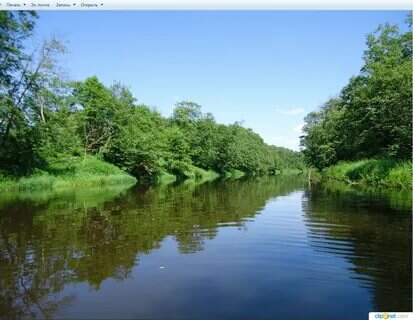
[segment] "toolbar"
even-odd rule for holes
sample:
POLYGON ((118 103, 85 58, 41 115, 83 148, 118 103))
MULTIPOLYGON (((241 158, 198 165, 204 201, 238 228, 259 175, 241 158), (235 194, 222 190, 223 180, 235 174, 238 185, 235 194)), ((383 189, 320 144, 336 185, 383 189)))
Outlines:
POLYGON ((410 0, 306 0, 103 0, 93 1, 71 0, 53 1, 43 0, 39 1, 13 0, 8 1, 0 0, 0 10, 120 10, 171 9, 175 10, 180 9, 248 9, 402 9, 411 10, 413 7, 410 0))

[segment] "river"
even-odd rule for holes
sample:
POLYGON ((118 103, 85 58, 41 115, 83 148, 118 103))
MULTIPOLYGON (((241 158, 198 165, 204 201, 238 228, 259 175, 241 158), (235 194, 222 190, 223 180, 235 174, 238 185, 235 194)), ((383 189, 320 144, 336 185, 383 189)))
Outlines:
POLYGON ((58 193, 40 192, 0 195, 0 317, 7 319, 37 318, 92 319, 356 319, 368 319, 368 311, 412 311, 412 222, 410 194, 396 192, 389 194, 357 191, 346 187, 328 186, 309 188, 300 177, 272 177, 238 180, 215 181, 197 185, 190 182, 184 184, 153 187, 111 188, 67 191, 58 193))

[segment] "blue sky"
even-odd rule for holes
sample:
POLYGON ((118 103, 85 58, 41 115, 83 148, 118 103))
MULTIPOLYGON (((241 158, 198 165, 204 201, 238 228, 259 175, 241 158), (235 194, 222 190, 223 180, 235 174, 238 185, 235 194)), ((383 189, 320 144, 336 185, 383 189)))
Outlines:
POLYGON ((357 74, 361 66, 366 34, 375 30, 380 23, 388 22, 403 25, 407 12, 393 11, 178 11, 104 11, 96 12, 63 11, 59 12, 41 12, 35 32, 34 45, 52 36, 63 39, 69 51, 60 63, 70 79, 79 80, 96 74, 107 86, 118 80, 129 87, 140 102, 155 107, 164 115, 170 115, 176 101, 191 100, 203 105, 203 112, 212 112, 219 123, 230 123, 240 121, 260 134, 267 143, 298 149, 298 138, 305 114, 316 109, 329 98, 336 95, 352 75, 357 74))

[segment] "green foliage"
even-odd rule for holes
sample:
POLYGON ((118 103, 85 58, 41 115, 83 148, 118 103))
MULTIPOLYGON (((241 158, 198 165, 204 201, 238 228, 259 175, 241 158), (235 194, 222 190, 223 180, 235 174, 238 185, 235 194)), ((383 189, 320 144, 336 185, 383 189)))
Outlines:
POLYGON ((126 174, 121 170, 115 166, 88 155, 86 158, 74 158, 57 161, 50 164, 45 171, 39 170, 29 177, 24 177, 16 179, 0 176, 0 190, 23 190, 40 190, 51 189, 55 190, 64 189, 69 187, 86 186, 99 186, 106 185, 127 184, 131 185, 135 183, 136 179, 126 174))
POLYGON ((359 184, 405 189, 411 189, 412 173, 412 165, 411 161, 403 161, 403 162, 392 160, 378 160, 373 159, 369 160, 363 160, 352 162, 340 162, 336 165, 330 167, 323 170, 323 177, 340 180, 352 184, 359 184))
POLYGON ((196 166, 208 170, 213 170, 221 174, 225 174, 229 172, 240 171, 246 174, 251 175, 274 174, 289 166, 297 168, 303 167, 303 162, 299 153, 287 149, 267 145, 258 134, 249 129, 244 127, 239 123, 228 125, 217 124, 211 114, 202 114, 200 105, 188 102, 182 102, 177 105, 171 120, 172 124, 178 126, 180 131, 184 135, 181 139, 181 148, 175 148, 174 152, 182 155, 181 162, 181 166, 186 166, 191 162, 196 166))
POLYGON ((37 151, 40 157, 46 161, 53 161, 56 159, 82 155, 84 152, 82 137, 78 134, 79 130, 79 115, 69 109, 70 108, 63 107, 62 108, 49 114, 48 121, 40 124, 36 128, 39 135, 39 140, 36 146, 37 151))
POLYGON ((108 161, 117 165, 124 170, 137 177, 153 178, 161 172, 162 156, 165 151, 166 138, 164 133, 165 121, 158 113, 151 110, 147 107, 143 105, 136 106, 131 104, 115 114, 116 130, 111 141, 104 153, 104 158, 108 161))
MULTIPOLYGON (((22 39, 27 38, 33 28, 35 15, 30 13, 1 13, 0 22, 4 23, 2 44, 13 52, 14 62, 0 70, 0 172, 6 176, 20 177, 17 184, 24 189, 34 188, 36 184, 43 187, 57 186, 66 184, 87 184, 87 178, 93 184, 107 174, 112 178, 120 173, 101 172, 102 162, 89 156, 93 156, 116 166, 142 181, 182 180, 187 179, 201 181, 214 179, 218 174, 253 175, 276 174, 286 168, 303 168, 303 162, 298 153, 285 149, 267 145, 259 135, 237 123, 226 125, 216 123, 212 115, 202 113, 200 105, 190 101, 178 102, 170 119, 163 117, 153 109, 137 102, 128 88, 119 83, 107 88, 96 76, 75 82, 64 81, 56 66, 57 56, 65 52, 65 48, 55 39, 45 42, 39 53, 30 57, 24 53, 22 39), (67 161, 74 161, 70 166, 67 161)), ((3 185, 10 185, 4 181, 3 185)))
POLYGON ((307 163, 319 169, 325 168, 342 160, 356 160, 370 158, 411 159, 412 142, 411 138, 412 128, 412 36, 411 30, 401 33, 396 26, 385 25, 379 27, 375 33, 369 35, 367 39, 367 49, 364 55, 364 64, 359 75, 353 77, 337 98, 331 99, 317 112, 312 112, 305 117, 304 135, 301 142, 305 149, 304 154, 307 163))
POLYGON ((412 187, 412 163, 407 161, 408 162, 403 162, 392 168, 385 179, 385 184, 395 187, 406 189, 411 189, 412 187))
POLYGON ((181 127, 173 126, 167 130, 166 135, 166 139, 167 151, 165 154, 165 169, 179 178, 188 178, 191 176, 190 171, 190 167, 192 163, 190 155, 191 148, 189 139, 181 127))
POLYGON ((0 169, 6 170, 14 173, 18 173, 23 171, 27 172, 29 168, 33 166, 36 158, 33 150, 34 138, 33 132, 29 125, 24 113, 25 97, 25 92, 30 92, 31 87, 31 82, 28 78, 32 76, 28 69, 24 72, 26 66, 30 58, 24 52, 23 44, 25 39, 30 36, 33 28, 36 15, 34 12, 13 11, 1 11, 0 14, 0 169))
POLYGON ((38 148, 42 143, 40 126, 45 123, 49 113, 58 109, 56 102, 56 92, 60 86, 57 80, 58 74, 55 64, 57 55, 64 52, 64 48, 55 38, 45 42, 38 52, 29 55, 24 52, 23 42, 31 33, 36 15, 31 12, 0 12, 0 29, 0 57, 1 61, 0 76, 0 169, 16 175, 30 173, 34 168, 45 165, 38 148))
POLYGON ((25 54, 23 48, 23 41, 30 36, 33 29, 35 20, 37 16, 34 11, 0 11, 0 60, 1 61, 0 68, 0 85, 2 89, 6 88, 11 89, 15 83, 15 78, 14 73, 20 71, 24 63, 28 58, 25 54))
POLYGON ((245 174, 245 173, 239 170, 233 169, 235 170, 228 171, 224 173, 224 177, 228 179, 238 179, 244 176, 245 174))
POLYGON ((115 126, 114 121, 117 110, 117 102, 110 91, 95 77, 87 78, 84 82, 79 82, 74 85, 74 90, 73 95, 83 112, 81 112, 83 125, 83 141, 85 148, 85 152, 95 154, 105 151, 108 147, 108 145, 113 137, 115 126))

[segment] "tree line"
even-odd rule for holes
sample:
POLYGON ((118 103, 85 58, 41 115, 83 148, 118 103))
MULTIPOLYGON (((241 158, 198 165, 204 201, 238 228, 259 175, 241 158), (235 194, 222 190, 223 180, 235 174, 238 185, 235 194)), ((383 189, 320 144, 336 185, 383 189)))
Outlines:
POLYGON ((304 156, 307 163, 312 166, 321 169, 333 165, 342 160, 351 161, 370 158, 393 159, 397 161, 411 159, 412 143, 412 19, 410 14, 407 19, 408 29, 403 33, 398 26, 386 24, 379 26, 377 30, 367 37, 367 46, 363 58, 364 62, 359 74, 351 78, 348 84, 343 88, 338 96, 327 101, 319 111, 309 113, 305 118, 304 134, 301 138, 301 144, 304 148, 304 156))
POLYGON ((66 51, 65 47, 56 39, 48 40, 35 54, 27 54, 25 46, 26 40, 32 35, 37 17, 36 12, 22 12, 2 11, 0 18, 0 174, 17 176, 28 175, 39 170, 47 170, 49 164, 59 160, 92 155, 119 167, 135 177, 153 179, 166 172, 185 179, 199 168, 223 174, 237 170, 253 175, 272 174, 287 168, 303 168, 301 154, 284 148, 267 145, 259 135, 237 122, 227 125, 217 123, 211 114, 202 112, 200 105, 190 101, 184 101, 177 103, 171 117, 165 117, 155 110, 138 102, 129 89, 119 82, 107 87, 94 75, 82 81, 65 81, 58 66, 58 57, 66 51))

